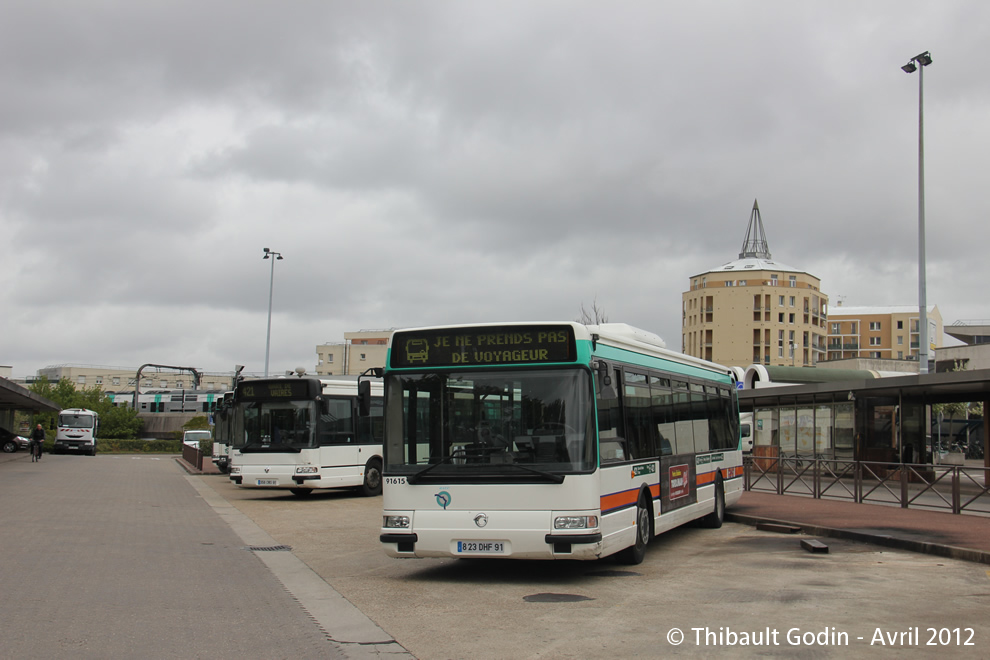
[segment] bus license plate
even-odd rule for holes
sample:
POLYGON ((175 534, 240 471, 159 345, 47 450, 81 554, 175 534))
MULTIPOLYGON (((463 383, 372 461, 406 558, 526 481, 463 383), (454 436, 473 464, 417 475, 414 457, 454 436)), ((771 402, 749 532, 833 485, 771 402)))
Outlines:
POLYGON ((456 550, 457 554, 503 554, 507 551, 505 542, 499 541, 456 541, 456 550))
POLYGON ((278 486, 278 479, 257 479, 256 485, 261 486, 278 486))

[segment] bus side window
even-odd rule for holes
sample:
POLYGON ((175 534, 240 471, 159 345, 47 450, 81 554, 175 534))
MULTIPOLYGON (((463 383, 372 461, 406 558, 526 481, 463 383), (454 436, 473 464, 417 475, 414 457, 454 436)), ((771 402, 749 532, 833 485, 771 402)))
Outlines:
POLYGON ((656 440, 654 436, 656 429, 652 421, 650 392, 646 375, 628 372, 624 372, 623 377, 623 401, 626 419, 626 448, 629 459, 638 459, 656 456, 656 440))
POLYGON ((353 407, 351 401, 346 399, 329 399, 324 402, 324 409, 321 414, 319 443, 321 446, 354 443, 353 407))
MULTIPOLYGON (((602 397, 600 391, 596 399, 598 424, 599 448, 601 455, 601 462, 612 462, 622 460, 626 460, 628 456, 625 450, 624 430, 619 397, 602 397)), ((615 373, 615 379, 618 380, 620 376, 618 369, 615 373)), ((621 388, 615 387, 616 392, 621 388)))

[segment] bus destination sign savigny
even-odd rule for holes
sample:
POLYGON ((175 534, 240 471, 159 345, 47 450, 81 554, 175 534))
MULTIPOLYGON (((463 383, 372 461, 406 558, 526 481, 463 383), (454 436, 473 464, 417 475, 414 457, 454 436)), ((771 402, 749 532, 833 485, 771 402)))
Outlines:
POLYGON ((573 328, 565 325, 524 325, 439 329, 419 331, 396 332, 390 359, 392 368, 406 368, 420 366, 444 366, 573 362, 577 358, 573 328))

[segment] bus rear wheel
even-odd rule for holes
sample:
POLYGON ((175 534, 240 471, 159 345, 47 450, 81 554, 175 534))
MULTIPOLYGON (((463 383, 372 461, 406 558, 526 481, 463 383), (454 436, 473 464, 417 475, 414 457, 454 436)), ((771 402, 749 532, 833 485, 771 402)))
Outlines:
POLYGON ((382 467, 381 462, 377 459, 373 459, 366 464, 364 480, 360 490, 362 495, 370 497, 382 494, 382 467))
POLYGON ((724 489, 721 475, 716 477, 715 487, 714 506, 713 511, 705 516, 701 521, 703 526, 707 528, 716 529, 720 528, 724 520, 725 508, 724 489))
POLYGON ((647 547, 652 537, 652 517, 649 506, 645 497, 641 496, 637 504, 636 515, 636 537, 634 545, 625 549, 620 553, 618 558, 621 563, 632 565, 640 564, 644 560, 647 547))

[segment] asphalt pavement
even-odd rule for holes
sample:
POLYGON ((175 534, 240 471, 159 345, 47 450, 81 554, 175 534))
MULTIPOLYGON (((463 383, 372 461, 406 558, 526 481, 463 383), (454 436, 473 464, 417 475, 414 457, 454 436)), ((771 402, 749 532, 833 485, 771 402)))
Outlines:
MULTIPOLYGON (((0 555, 7 559, 0 568, 2 647, 4 657, 37 658, 211 657, 216 658, 325 658, 412 657, 406 650, 306 565, 197 477, 195 469, 174 456, 100 455, 96 457, 46 455, 39 464, 32 463, 27 453, 0 454, 0 555)), ((727 511, 727 520, 747 524, 769 523, 797 528, 806 535, 847 539, 975 562, 990 563, 990 517, 750 492, 727 511)))

